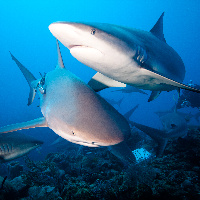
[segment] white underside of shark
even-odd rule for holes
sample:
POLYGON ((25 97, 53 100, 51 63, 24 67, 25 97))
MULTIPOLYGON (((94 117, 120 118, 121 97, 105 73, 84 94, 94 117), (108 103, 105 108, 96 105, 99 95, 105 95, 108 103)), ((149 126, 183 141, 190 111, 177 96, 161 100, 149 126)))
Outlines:
POLYGON ((143 89, 153 91, 149 101, 153 100, 159 95, 161 91, 168 91, 180 88, 186 89, 198 92, 200 91, 196 89, 183 84, 182 84, 185 74, 185 67, 182 60, 178 54, 166 43, 163 32, 163 13, 150 32, 109 24, 97 23, 56 22, 49 25, 49 29, 54 36, 69 49, 71 54, 82 63, 97 71, 95 75, 88 84, 96 91, 102 90, 107 87, 125 87, 126 84, 143 89))

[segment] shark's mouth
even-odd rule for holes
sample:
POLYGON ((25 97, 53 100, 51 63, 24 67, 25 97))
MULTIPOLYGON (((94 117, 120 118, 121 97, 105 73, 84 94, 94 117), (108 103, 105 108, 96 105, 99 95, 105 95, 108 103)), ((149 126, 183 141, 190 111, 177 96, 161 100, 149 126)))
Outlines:
POLYGON ((88 60, 94 60, 94 58, 97 59, 97 60, 102 58, 103 54, 101 51, 95 48, 89 47, 90 46, 78 45, 69 45, 69 47, 68 47, 70 51, 70 52, 72 55, 73 56, 81 62, 83 62, 86 58, 86 60, 90 59, 88 60))
POLYGON ((88 46, 80 45, 69 45, 68 48, 70 50, 75 47, 86 47, 88 46))

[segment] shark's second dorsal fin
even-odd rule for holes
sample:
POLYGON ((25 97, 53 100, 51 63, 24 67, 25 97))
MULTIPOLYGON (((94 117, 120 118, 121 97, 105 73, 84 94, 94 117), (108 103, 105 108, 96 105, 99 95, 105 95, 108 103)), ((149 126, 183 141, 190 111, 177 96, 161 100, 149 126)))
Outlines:
POLYGON ((166 41, 164 37, 163 30, 163 21, 164 11, 156 23, 150 31, 151 33, 161 40, 165 42, 166 42, 166 41))
POLYGON ((59 45, 58 40, 56 40, 57 46, 58 59, 58 63, 57 67, 61 68, 65 68, 64 65, 62 58, 60 49, 59 45))
POLYGON ((37 90, 33 87, 32 83, 33 85, 33 83, 36 79, 31 72, 18 61, 11 53, 10 51, 10 53, 12 58, 15 62, 23 74, 28 83, 30 87, 30 91, 28 101, 28 106, 31 105, 31 104, 33 101, 35 97, 36 91, 37 90))

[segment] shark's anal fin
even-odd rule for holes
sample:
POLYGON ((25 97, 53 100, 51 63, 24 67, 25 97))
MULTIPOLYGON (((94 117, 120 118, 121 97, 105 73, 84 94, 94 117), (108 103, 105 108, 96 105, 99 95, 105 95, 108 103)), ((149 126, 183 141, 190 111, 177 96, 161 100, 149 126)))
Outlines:
POLYGON ((0 128, 0 134, 5 133, 17 131, 19 130, 32 128, 39 127, 47 127, 47 125, 46 121, 44 117, 40 117, 42 118, 38 118, 30 121, 19 123, 13 124, 0 128))
POLYGON ((135 163, 136 161, 136 159, 130 148, 128 146, 125 141, 124 141, 120 143, 115 145, 109 146, 108 148, 112 154, 113 154, 121 160, 126 164, 128 164, 135 163))
POLYGON ((126 87, 126 84, 116 81, 98 72, 97 72, 88 83, 88 84, 93 90, 97 92, 106 88, 111 87, 126 87))

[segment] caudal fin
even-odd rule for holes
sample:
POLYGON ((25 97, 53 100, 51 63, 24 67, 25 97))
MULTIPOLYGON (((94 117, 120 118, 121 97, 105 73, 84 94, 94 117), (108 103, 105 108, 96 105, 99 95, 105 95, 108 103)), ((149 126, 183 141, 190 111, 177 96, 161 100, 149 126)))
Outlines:
POLYGON ((124 116, 129 122, 130 120, 130 118, 135 110, 138 108, 139 104, 138 104, 130 110, 124 114, 124 116))
POLYGON ((32 82, 33 84, 33 81, 37 80, 36 79, 30 71, 26 68, 13 56, 11 52, 10 53, 12 58, 15 62, 23 74, 27 81, 30 87, 30 91, 28 101, 28 106, 31 105, 35 97, 36 91, 35 87, 34 89, 32 82))
POLYGON ((150 127, 134 122, 131 122, 132 126, 133 124, 134 126, 148 135, 158 143, 157 152, 156 151, 156 156, 159 157, 161 156, 166 146, 168 139, 168 135, 163 131, 150 127))

